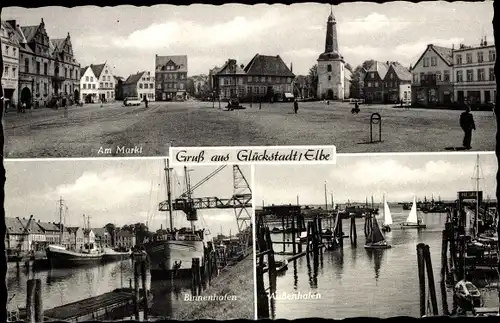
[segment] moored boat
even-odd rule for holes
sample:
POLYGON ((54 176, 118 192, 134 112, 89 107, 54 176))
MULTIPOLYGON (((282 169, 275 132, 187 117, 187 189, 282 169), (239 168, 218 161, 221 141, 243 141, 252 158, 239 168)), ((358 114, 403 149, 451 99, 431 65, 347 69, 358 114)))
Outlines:
POLYGON ((365 249, 387 249, 391 248, 391 245, 387 243, 379 227, 376 217, 372 217, 372 228, 366 242, 364 246, 365 249))
POLYGON ((130 259, 132 253, 129 251, 121 252, 123 251, 118 251, 111 249, 104 249, 103 252, 102 258, 103 262, 110 262, 119 261, 127 259, 130 259))
POLYGON ((384 194, 384 220, 382 228, 381 227, 382 232, 386 233, 387 232, 391 232, 391 227, 389 226, 393 224, 391 212, 386 200, 385 195, 384 194))
POLYGON ((405 222, 401 223, 401 228, 405 229, 410 228, 415 228, 419 229, 422 228, 426 228, 426 226, 423 222, 418 216, 417 209, 416 200, 414 196, 413 201, 413 203, 409 214, 405 222))
POLYGON ((61 246, 55 245, 49 245, 46 250, 47 258, 52 268, 66 268, 86 266, 91 266, 100 264, 103 260, 103 252, 95 248, 93 244, 90 244, 90 246, 86 245, 91 248, 82 249, 80 252, 69 250, 61 246))

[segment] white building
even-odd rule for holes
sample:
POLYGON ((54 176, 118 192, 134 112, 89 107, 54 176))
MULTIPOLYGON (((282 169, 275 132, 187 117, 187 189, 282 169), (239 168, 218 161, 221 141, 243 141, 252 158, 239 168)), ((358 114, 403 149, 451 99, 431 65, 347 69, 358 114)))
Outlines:
POLYGON ((458 102, 462 102, 466 99, 472 103, 491 103, 496 101, 496 83, 494 69, 496 58, 496 50, 494 44, 489 44, 485 38, 479 45, 473 46, 468 46, 460 45, 458 49, 453 49, 453 58, 454 66, 453 70, 454 80, 454 94, 458 102))
POLYGON ((101 64, 95 65, 91 64, 90 67, 92 69, 94 76, 97 81, 97 96, 99 101, 107 102, 111 102, 115 100, 115 79, 111 70, 111 68, 107 62, 103 63, 105 64, 101 64))
POLYGON ((337 35, 336 21, 332 11, 328 18, 325 45, 325 52, 320 55, 317 60, 318 72, 318 85, 317 94, 319 98, 330 99, 335 99, 342 100, 345 96, 345 62, 339 51, 337 35))
POLYGON ((411 69, 412 75, 412 102, 417 102, 425 105, 429 104, 450 103, 456 101, 453 94, 453 84, 452 79, 453 67, 452 48, 441 47, 429 44, 426 49, 411 69))
POLYGON ((13 105, 17 104, 18 90, 19 54, 19 43, 16 38, 15 33, 16 32, 8 22, 1 20, 1 50, 4 69, 2 74, 1 83, 3 90, 2 96, 7 100, 9 100, 9 104, 13 105))
POLYGON ((80 82, 81 101, 87 103, 94 103, 98 102, 98 90, 99 84, 98 80, 94 74, 93 69, 89 66, 85 66, 87 67, 82 68, 80 73, 81 77, 80 82))
POLYGON ((155 101, 155 77, 151 75, 151 73, 147 71, 144 71, 131 75, 123 82, 122 86, 123 96, 124 98, 132 96, 140 98, 142 101, 146 96, 148 101, 155 101))

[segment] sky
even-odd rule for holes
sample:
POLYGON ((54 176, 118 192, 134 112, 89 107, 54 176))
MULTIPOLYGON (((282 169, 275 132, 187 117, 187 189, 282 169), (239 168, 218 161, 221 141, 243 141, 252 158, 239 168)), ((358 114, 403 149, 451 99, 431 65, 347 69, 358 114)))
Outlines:
MULTIPOLYGON (((122 6, 101 8, 92 6, 71 8, 51 7, 27 9, 16 7, 3 8, 1 16, 3 20, 15 19, 22 25, 38 25, 43 17, 50 38, 64 38, 70 33, 75 54, 82 67, 107 61, 114 69, 115 76, 126 77, 141 70, 153 71, 155 66, 154 55, 188 55, 188 75, 208 74, 209 70, 215 66, 222 66, 227 59, 232 58, 246 65, 255 54, 270 55, 280 55, 289 67, 292 62, 295 75, 306 75, 324 49, 327 17, 330 13, 330 4, 301 3, 292 5, 266 4, 253 5, 229 4, 221 6, 201 5, 180 6, 162 5, 147 7, 122 6)), ((397 1, 383 4, 369 3, 345 3, 332 7, 337 23, 339 50, 347 62, 354 67, 369 59, 384 61, 398 61, 406 66, 415 63, 428 44, 447 46, 464 44, 478 44, 484 34, 493 43, 493 1, 479 2, 455 2, 433 1, 414 3, 397 1)))
MULTIPOLYGON (((471 178, 477 177, 476 166, 477 155, 471 154, 421 155, 397 155, 373 156, 359 155, 354 157, 337 155, 337 165, 255 165, 255 186, 254 199, 256 206, 260 208, 263 200, 265 205, 296 204, 298 194, 300 205, 325 205, 325 181, 326 183, 329 206, 333 192, 335 203, 345 204, 349 198, 351 202, 365 202, 367 197, 370 202, 372 194, 375 203, 380 203, 385 193, 387 203, 410 202, 415 195, 417 199, 432 198, 446 200, 456 200, 458 191, 476 190, 476 181, 471 178)), ((485 197, 495 198, 497 163, 494 153, 480 154, 480 189, 485 197)))
MULTIPOLYGON (((5 189, 5 213, 7 217, 29 217, 32 213, 37 221, 59 222, 58 200, 61 196, 68 209, 66 220, 67 225, 83 226, 83 214, 90 216, 90 227, 102 227, 110 222, 118 226, 148 221, 149 229, 155 231, 162 225, 164 229, 168 222, 168 212, 158 212, 158 203, 166 199, 166 180, 163 159, 123 160, 104 160, 89 159, 76 161, 61 160, 5 161, 7 179, 5 189)), ((222 234, 237 233, 238 228, 233 210, 211 210, 198 210, 199 217, 198 226, 207 227, 212 235, 220 234, 222 226, 222 234)), ((207 197, 230 198, 233 193, 232 167, 228 166, 204 184, 194 191, 193 197, 207 197)), ((185 191, 184 169, 174 169, 172 180, 172 196, 176 197, 185 191)), ((212 166, 199 166, 188 172, 193 186, 218 167, 212 166)), ((182 212, 174 212, 174 227, 180 227, 188 224, 182 212)), ((241 166, 241 170, 250 182, 250 166, 241 166)))

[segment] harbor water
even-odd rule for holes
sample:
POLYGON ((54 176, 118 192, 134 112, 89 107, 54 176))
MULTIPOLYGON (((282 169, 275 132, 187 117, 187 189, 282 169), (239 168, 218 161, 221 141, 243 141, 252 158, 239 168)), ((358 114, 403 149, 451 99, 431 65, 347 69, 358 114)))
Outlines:
MULTIPOLYGON (((440 288, 441 241, 446 217, 445 213, 436 214, 432 213, 421 214, 427 229, 400 229, 398 224, 405 220, 409 213, 399 205, 391 205, 393 220, 392 231, 384 235, 393 248, 382 250, 367 250, 363 247, 365 242, 364 229, 364 219, 356 219, 357 235, 357 247, 352 247, 349 238, 344 239, 344 250, 324 251, 315 269, 311 258, 309 267, 305 256, 289 264, 286 273, 278 277, 276 298, 271 300, 271 317, 278 319, 294 319, 310 317, 332 318, 336 319, 361 316, 384 318, 398 316, 419 317, 419 291, 416 247, 418 243, 429 244, 431 254, 439 311, 442 315, 442 306, 440 288), (314 299, 293 299, 310 293, 317 295, 314 299)), ((498 281, 484 281, 476 286, 481 290, 486 307, 498 307, 498 281)), ((452 288, 447 287, 448 309, 452 310, 452 288)), ((343 231, 349 235, 350 220, 343 220, 343 231)), ((272 234, 273 241, 283 241, 283 234, 272 234)), ((283 244, 274 244, 275 251, 283 251, 283 244)), ((292 246, 286 246, 286 252, 292 251, 292 246)), ((287 240, 292 237, 287 235, 287 240)), ((327 228, 323 223, 323 229, 327 228)))
MULTIPOLYGON (((22 265, 17 269, 15 263, 9 263, 6 278, 8 294, 10 301, 7 306, 10 311, 25 307, 26 299, 27 280, 34 278, 42 280, 42 296, 44 309, 48 309, 102 294, 121 287, 129 287, 130 281, 133 285, 133 273, 132 260, 123 260, 125 261, 87 268, 61 269, 52 269, 29 274, 22 265)), ((175 318, 176 311, 183 306, 185 295, 191 295, 191 282, 179 280, 151 281, 148 274, 147 287, 151 289, 154 297, 150 315, 168 318, 175 318)))

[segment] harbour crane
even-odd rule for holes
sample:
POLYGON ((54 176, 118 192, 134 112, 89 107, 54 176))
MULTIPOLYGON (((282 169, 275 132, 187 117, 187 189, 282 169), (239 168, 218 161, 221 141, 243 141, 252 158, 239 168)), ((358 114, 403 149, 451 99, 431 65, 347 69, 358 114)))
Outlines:
POLYGON ((233 209, 237 222, 238 230, 245 247, 248 246, 252 232, 250 228, 252 219, 251 215, 252 201, 252 192, 249 183, 238 165, 233 165, 233 194, 230 198, 205 197, 193 198, 192 194, 194 190, 202 185, 226 168, 226 164, 219 167, 196 184, 192 186, 189 185, 189 180, 187 180, 187 190, 177 198, 165 201, 159 203, 159 211, 183 211, 189 217, 195 218, 196 211, 200 209, 233 209))

